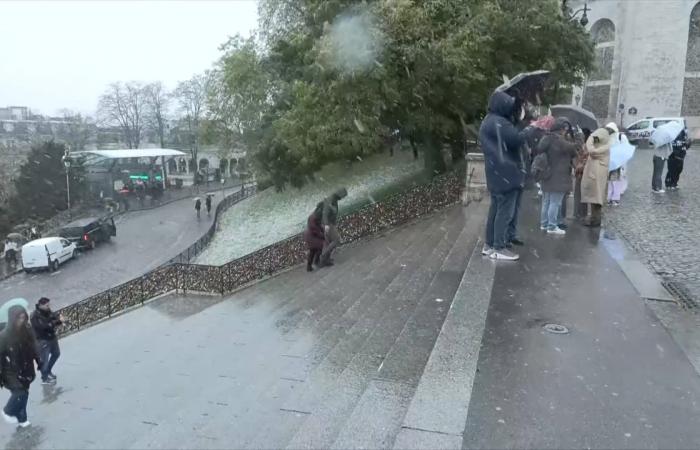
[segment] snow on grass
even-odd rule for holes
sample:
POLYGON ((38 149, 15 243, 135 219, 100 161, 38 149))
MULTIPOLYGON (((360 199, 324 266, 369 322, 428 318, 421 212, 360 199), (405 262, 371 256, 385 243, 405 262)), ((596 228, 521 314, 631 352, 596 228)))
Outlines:
POLYGON ((385 155, 377 155, 355 163, 350 166, 344 163, 333 164, 326 167, 316 176, 316 182, 306 185, 302 189, 290 188, 283 192, 275 192, 274 188, 263 191, 233 206, 220 217, 217 231, 209 246, 195 261, 200 264, 220 265, 303 231, 307 217, 321 200, 340 187, 347 187, 348 197, 340 202, 341 215, 344 207, 362 202, 374 201, 371 194, 384 187, 416 175, 423 169, 423 161, 415 161, 410 152, 398 152, 392 157, 385 155))

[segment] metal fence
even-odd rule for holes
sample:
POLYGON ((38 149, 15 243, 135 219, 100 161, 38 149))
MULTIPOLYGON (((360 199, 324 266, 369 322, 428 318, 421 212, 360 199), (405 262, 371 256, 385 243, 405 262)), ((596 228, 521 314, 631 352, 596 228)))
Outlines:
MULTIPOLYGON (((306 248, 301 234, 295 235, 220 266, 190 264, 189 261, 202 251, 210 241, 215 231, 218 215, 230 206, 255 193, 255 186, 244 189, 228 197, 217 206, 213 223, 206 235, 168 263, 142 276, 61 309, 66 321, 61 334, 70 333, 144 303, 154 297, 174 291, 191 292, 201 292, 224 295, 252 283, 294 266, 305 261, 306 248)), ((345 244, 363 238, 434 212, 460 201, 462 188, 462 178, 456 172, 436 178, 430 183, 390 197, 380 202, 368 205, 340 219, 338 227, 345 244)))

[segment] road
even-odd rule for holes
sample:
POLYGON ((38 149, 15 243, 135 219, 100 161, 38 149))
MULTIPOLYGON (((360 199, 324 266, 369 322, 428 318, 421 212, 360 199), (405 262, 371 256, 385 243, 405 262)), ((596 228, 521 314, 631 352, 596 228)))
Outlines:
POLYGON ((65 263, 56 273, 42 272, 30 274, 20 273, 0 282, 0 302, 16 297, 24 297, 32 304, 40 297, 45 296, 51 299, 54 309, 68 305, 139 276, 165 262, 185 249, 205 233, 213 220, 213 210, 224 195, 219 191, 213 199, 212 218, 207 218, 206 213, 197 221, 192 199, 184 199, 155 209, 130 213, 120 216, 116 219, 117 235, 111 242, 101 244, 94 250, 78 254, 75 259, 65 263))

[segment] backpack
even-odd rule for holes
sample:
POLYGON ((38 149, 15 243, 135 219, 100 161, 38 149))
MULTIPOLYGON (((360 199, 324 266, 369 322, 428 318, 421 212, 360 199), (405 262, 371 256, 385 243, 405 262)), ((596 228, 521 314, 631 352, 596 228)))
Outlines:
POLYGON ((533 177, 536 182, 541 182, 546 180, 551 177, 551 167, 549 163, 548 157, 546 152, 540 152, 534 159, 532 163, 531 169, 531 173, 533 177))

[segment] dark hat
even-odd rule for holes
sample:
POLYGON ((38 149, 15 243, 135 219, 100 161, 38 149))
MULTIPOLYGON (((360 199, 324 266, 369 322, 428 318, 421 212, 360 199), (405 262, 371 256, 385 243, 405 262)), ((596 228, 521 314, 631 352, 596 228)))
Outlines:
POLYGON ((565 117, 558 117, 554 122, 554 123, 551 128, 550 131, 554 132, 562 130, 568 130, 572 128, 570 121, 565 117))
POLYGON ((39 299, 37 303, 39 305, 45 305, 49 303, 50 301, 50 299, 45 297, 43 297, 39 299))

